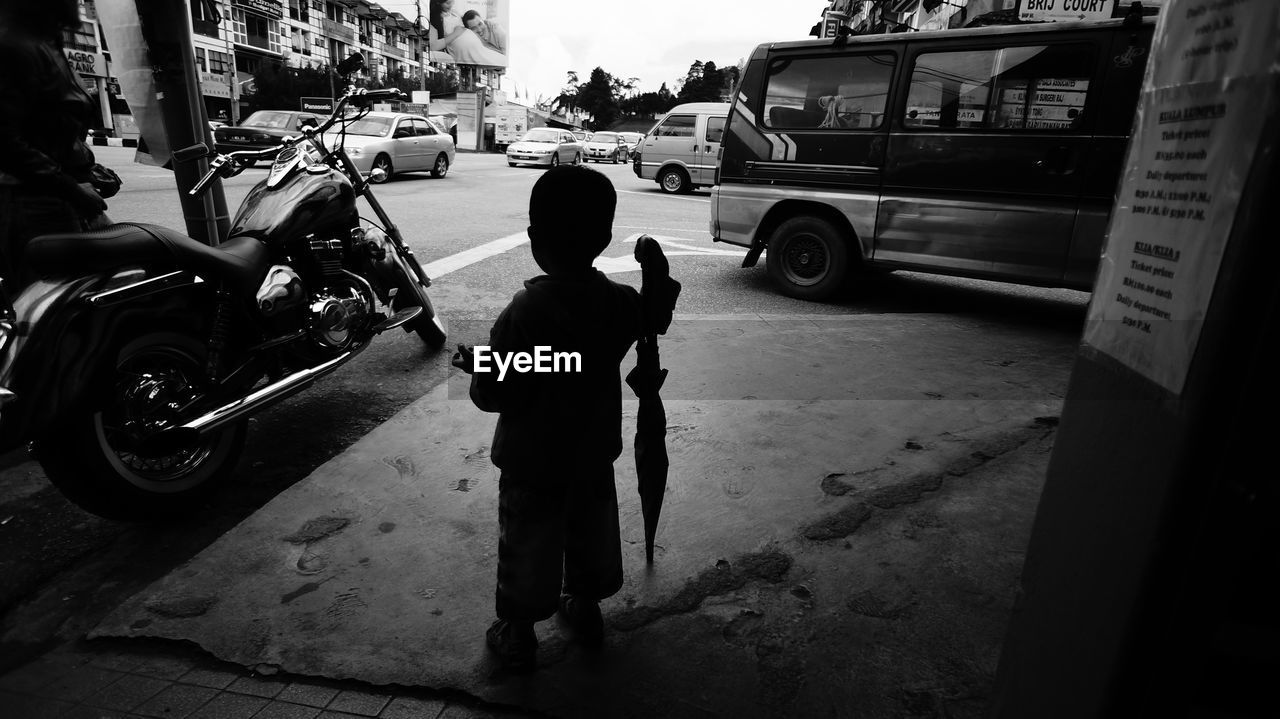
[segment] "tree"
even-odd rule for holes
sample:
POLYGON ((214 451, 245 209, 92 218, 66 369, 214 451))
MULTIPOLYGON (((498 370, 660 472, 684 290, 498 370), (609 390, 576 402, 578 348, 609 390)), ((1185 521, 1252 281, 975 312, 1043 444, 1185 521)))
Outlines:
POLYGON ((620 110, 617 96, 620 92, 621 85, 609 74, 599 67, 592 69, 589 81, 579 86, 577 101, 577 106, 592 117, 590 129, 594 130, 607 128, 614 123, 620 114, 620 110))
POLYGON ((328 67, 316 68, 309 67, 295 68, 287 66, 282 63, 264 62, 254 76, 254 92, 244 98, 251 112, 262 109, 299 109, 301 97, 328 97, 330 93, 330 72, 328 67))
POLYGON ((682 102, 688 102, 692 101, 684 98, 698 93, 701 83, 705 66, 701 60, 695 60, 691 65, 684 79, 679 82, 679 88, 677 94, 677 98, 682 102))
POLYGON ((695 61, 689 70, 677 96, 678 102, 721 102, 728 94, 726 72, 719 69, 714 62, 695 61))

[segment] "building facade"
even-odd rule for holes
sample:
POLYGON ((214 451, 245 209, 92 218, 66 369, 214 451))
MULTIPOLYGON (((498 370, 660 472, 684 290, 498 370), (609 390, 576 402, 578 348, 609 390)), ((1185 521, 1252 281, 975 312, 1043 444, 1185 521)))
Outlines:
MULTIPOLYGON (((443 69, 422 59, 426 36, 415 21, 368 0, 186 0, 190 11, 193 49, 208 118, 235 123, 243 116, 244 97, 252 93, 255 74, 268 62, 298 68, 332 67, 353 52, 360 51, 366 59, 365 80, 399 77, 424 86, 424 76, 443 69)), ((103 42, 94 0, 81 0, 81 27, 63 36, 67 55, 92 95, 98 100, 102 114, 101 127, 119 136, 131 136, 131 122, 117 83, 112 80, 109 49, 103 42)), ((472 75, 480 84, 497 87, 502 69, 480 68, 472 75)))

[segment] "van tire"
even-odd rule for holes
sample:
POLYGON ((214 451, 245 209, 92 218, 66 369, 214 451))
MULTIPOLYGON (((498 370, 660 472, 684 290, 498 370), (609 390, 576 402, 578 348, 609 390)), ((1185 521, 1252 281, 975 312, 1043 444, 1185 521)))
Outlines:
POLYGON ((766 261, 768 273, 784 295, 804 300, 821 301, 832 297, 842 286, 849 273, 849 247, 841 233, 832 223, 815 216, 801 215, 784 221, 773 233, 768 243, 766 261))
POLYGON ((688 176, 679 168, 670 167, 661 171, 657 178, 657 181, 662 191, 671 194, 683 194, 690 191, 691 185, 688 176))

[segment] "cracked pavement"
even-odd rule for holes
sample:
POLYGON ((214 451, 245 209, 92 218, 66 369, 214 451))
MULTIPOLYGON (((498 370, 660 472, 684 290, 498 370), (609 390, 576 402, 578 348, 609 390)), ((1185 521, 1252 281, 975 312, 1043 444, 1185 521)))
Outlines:
MULTIPOLYGON (((979 716, 992 680, 1050 450, 1069 362, 989 362, 990 347, 972 362, 947 349, 965 344, 974 327, 959 319, 933 323, 914 317, 802 324, 676 323, 664 349, 671 471, 654 565, 644 566, 641 518, 629 451, 616 464, 627 581, 620 593, 602 604, 608 629, 604 649, 596 654, 574 644, 557 618, 539 624, 539 670, 531 676, 506 676, 485 652, 481 638, 492 616, 498 473, 486 457, 494 420, 442 385, 291 488, 186 564, 120 606, 90 636, 167 638, 193 642, 216 657, 265 671, 462 691, 487 701, 556 716, 840 716, 856 706, 858 717, 979 716), (787 347, 787 377, 771 384, 780 367, 751 362, 761 347, 787 347), (710 381, 698 370, 726 356, 742 360, 710 381), (962 383, 964 399, 937 399, 962 383), (881 340, 894 332, 902 338, 888 351, 881 340)), ((1005 337, 1007 357, 1070 356, 1059 339, 1005 337)), ((624 437, 633 432, 635 404, 624 409, 624 437)))

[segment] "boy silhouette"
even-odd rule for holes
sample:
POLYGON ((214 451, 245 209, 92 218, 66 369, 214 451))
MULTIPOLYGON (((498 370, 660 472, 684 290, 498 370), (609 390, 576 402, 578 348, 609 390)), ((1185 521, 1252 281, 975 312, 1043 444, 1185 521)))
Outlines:
MULTIPOLYGON (((486 643, 509 671, 528 671, 535 667, 537 640, 533 624, 560 612, 582 644, 595 648, 604 640, 599 601, 615 594, 623 584, 617 501, 612 464, 622 451, 620 364, 643 331, 641 296, 633 287, 613 282, 591 264, 609 244, 617 197, 611 183, 602 173, 579 165, 550 168, 535 184, 530 195, 528 234, 534 259, 546 274, 530 279, 498 317, 490 335, 490 371, 501 358, 545 346, 551 352, 579 353, 581 361, 552 372, 521 372, 473 371, 469 396, 480 410, 499 414, 490 458, 500 468, 498 568, 495 606, 497 619, 486 633, 486 643)), ((646 273, 646 306, 662 308, 669 319, 680 286, 665 274, 666 261, 657 242, 647 237, 638 242, 636 256, 644 267, 664 270, 646 273)), ((460 345, 452 363, 470 373, 475 369, 473 349, 460 345)))

